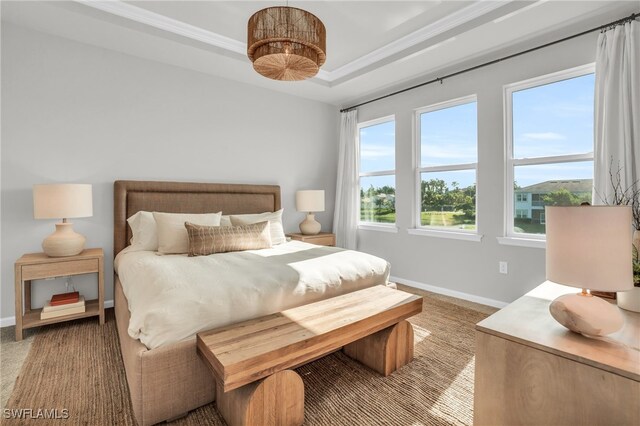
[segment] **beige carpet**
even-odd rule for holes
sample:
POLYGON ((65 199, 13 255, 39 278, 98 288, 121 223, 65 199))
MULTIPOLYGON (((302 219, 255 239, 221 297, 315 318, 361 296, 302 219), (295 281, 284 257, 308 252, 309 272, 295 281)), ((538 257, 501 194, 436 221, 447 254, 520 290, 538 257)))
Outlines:
MULTIPOLYGON (((423 313, 410 319, 415 331, 415 360, 386 379, 338 352, 297 369, 305 384, 305 425, 364 425, 385 424, 408 425, 467 425, 472 424, 474 356, 474 324, 489 315, 494 309, 411 289, 425 296, 423 313)), ((95 320, 83 320, 45 327, 35 337, 7 405, 7 408, 68 409, 69 418, 66 422, 58 420, 50 424, 125 425, 134 423, 113 314, 109 311, 106 325, 100 328, 95 320)), ((214 403, 194 411, 173 424, 180 425, 223 425, 214 403)), ((36 420, 38 425, 48 424, 47 420, 36 420)))

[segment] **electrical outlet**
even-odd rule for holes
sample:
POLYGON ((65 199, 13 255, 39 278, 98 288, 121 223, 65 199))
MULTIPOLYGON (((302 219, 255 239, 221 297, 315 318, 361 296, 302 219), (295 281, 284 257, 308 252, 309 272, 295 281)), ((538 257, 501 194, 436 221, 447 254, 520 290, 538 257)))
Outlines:
POLYGON ((507 274, 508 272, 508 263, 505 261, 499 261, 499 272, 502 274, 507 274))

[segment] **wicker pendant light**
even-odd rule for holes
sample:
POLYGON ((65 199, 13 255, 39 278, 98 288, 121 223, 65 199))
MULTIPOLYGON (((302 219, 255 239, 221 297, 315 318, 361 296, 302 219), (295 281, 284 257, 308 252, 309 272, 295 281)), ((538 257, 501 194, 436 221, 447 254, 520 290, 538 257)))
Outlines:
POLYGON ((248 22, 248 57, 253 63, 254 69, 260 74, 271 79, 289 81, 302 80, 315 76, 326 59, 326 31, 324 25, 316 16, 302 9, 282 6, 266 8, 259 11, 252 15, 248 22))

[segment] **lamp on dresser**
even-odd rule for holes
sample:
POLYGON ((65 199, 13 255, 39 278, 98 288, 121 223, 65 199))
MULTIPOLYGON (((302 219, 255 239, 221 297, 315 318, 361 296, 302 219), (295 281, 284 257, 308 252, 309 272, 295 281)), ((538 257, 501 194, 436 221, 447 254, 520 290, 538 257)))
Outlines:
POLYGON ((632 253, 631 210, 629 206, 594 206, 556 207, 546 206, 546 272, 547 280, 560 284, 583 289, 580 293, 565 294, 555 299, 549 306, 550 313, 560 324, 575 332, 592 336, 602 336, 618 331, 624 324, 624 318, 616 305, 589 294, 589 290, 594 290, 610 292, 631 290, 633 286, 632 269, 632 253))
POLYGON ((302 190, 296 192, 296 210, 307 213, 306 218, 299 225, 301 233, 305 235, 315 235, 319 233, 321 229, 321 224, 315 220, 314 212, 321 212, 325 210, 324 190, 302 190))
POLYGON ((73 256, 81 253, 84 249, 85 237, 73 230, 73 225, 68 218, 92 217, 92 186, 88 184, 39 184, 33 186, 34 219, 62 219, 62 221, 56 224, 56 231, 43 240, 42 245, 44 253, 51 257, 58 257, 73 256))

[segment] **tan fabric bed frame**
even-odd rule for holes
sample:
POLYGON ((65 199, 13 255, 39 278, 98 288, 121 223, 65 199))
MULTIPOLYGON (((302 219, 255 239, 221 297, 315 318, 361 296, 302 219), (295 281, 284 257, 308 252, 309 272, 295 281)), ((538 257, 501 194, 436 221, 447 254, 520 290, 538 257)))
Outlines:
MULTIPOLYGON (((139 425, 150 425, 181 416, 196 408, 213 401, 215 397, 215 386, 209 371, 197 354, 195 338, 151 350, 147 349, 139 340, 131 338, 127 331, 130 315, 128 304, 117 274, 114 278, 114 296, 116 319, 121 348, 134 413, 139 425)), ((140 210, 179 213, 205 213, 222 211, 226 214, 256 213, 279 210, 281 205, 279 186, 141 181, 116 181, 114 185, 114 256, 127 246, 131 236, 131 231, 127 224, 126 219, 140 210)))

